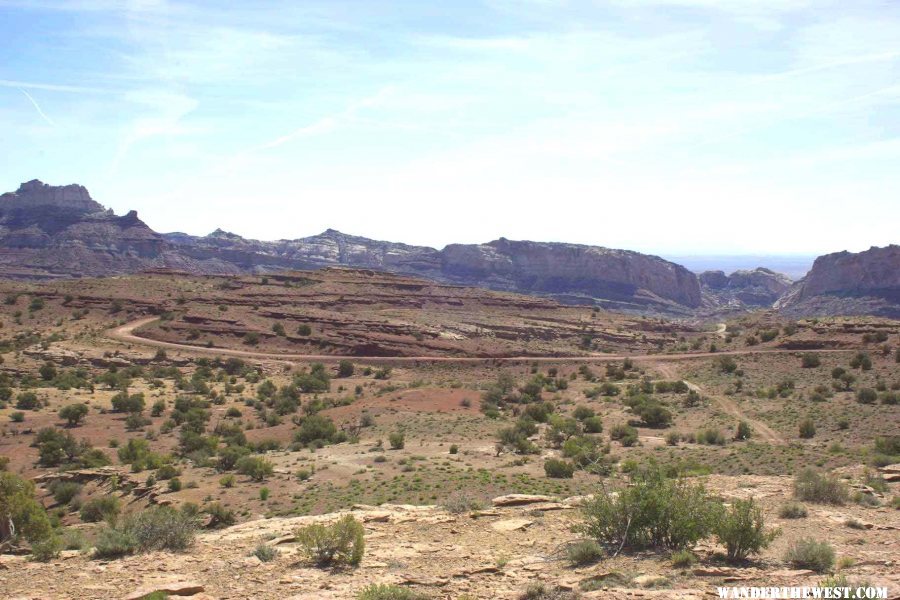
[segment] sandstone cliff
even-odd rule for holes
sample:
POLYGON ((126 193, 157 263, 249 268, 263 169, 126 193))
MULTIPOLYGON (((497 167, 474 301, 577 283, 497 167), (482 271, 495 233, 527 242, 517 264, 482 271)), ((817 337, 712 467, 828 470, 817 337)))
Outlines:
POLYGON ((900 245, 890 245, 882 248, 874 247, 860 253, 840 252, 818 257, 808 275, 792 287, 776 304, 776 308, 788 315, 863 314, 872 314, 881 316, 900 317, 900 245))
POLYGON ((707 271, 700 274, 699 278, 702 288, 704 306, 715 308, 742 309, 749 308, 770 307, 792 286, 792 281, 785 275, 761 267, 751 270, 738 270, 727 276, 723 271, 707 271))

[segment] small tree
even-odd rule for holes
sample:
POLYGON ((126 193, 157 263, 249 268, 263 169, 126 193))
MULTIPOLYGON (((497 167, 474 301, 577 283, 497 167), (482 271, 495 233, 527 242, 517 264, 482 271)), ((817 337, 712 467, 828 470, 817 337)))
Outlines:
POLYGON ((752 435, 752 430, 749 424, 745 421, 740 421, 738 425, 736 430, 735 439, 740 441, 749 439, 752 435))
POLYGON ((822 364, 818 355, 814 353, 804 353, 801 358, 801 366, 804 368, 816 368, 822 364))
POLYGON ((339 362, 338 371, 338 377, 344 378, 351 377, 354 373, 355 368, 353 363, 348 360, 343 360, 339 362))
POLYGON ((61 408, 58 413, 61 418, 66 420, 68 426, 72 427, 76 426, 82 422, 88 413, 88 405, 81 403, 67 405, 61 408))
POLYGON ((726 546, 728 560, 732 562, 743 561, 750 555, 758 553, 767 547, 778 534, 777 530, 766 530, 762 509, 751 499, 746 500, 736 500, 719 521, 716 527, 716 536, 720 542, 726 546))

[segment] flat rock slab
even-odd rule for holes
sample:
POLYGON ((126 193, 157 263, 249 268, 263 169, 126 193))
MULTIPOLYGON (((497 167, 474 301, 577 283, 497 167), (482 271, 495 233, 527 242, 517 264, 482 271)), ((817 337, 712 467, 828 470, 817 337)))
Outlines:
POLYGON ((515 506, 540 503, 548 503, 555 502, 555 499, 551 497, 542 495, 520 494, 508 494, 510 495, 501 496, 493 499, 491 503, 495 506, 515 506))
POLYGON ((192 581, 178 581, 174 582, 151 584, 138 589, 124 598, 124 600, 140 600, 154 593, 159 592, 173 596, 193 596, 205 591, 204 585, 198 582, 192 581))
POLYGON ((492 529, 502 532, 508 532, 524 530, 525 529, 534 523, 534 521, 527 519, 509 519, 491 523, 492 529))

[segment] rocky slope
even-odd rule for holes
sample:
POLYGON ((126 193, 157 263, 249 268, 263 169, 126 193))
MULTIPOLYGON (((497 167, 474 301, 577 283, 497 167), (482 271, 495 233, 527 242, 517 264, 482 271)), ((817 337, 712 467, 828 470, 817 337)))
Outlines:
POLYGON ((624 310, 686 313, 701 304, 700 287, 696 276, 681 266, 662 259, 633 252, 581 245, 511 241, 503 239, 480 245, 450 245, 443 250, 368 239, 330 230, 315 236, 291 240, 255 241, 219 230, 201 238, 180 233, 159 235, 148 227, 132 212, 120 218, 93 201, 85 188, 75 185, 56 187, 32 180, 0 199, 0 273, 10 276, 45 277, 118 274, 156 268, 171 268, 198 274, 264 273, 288 269, 311 269, 332 266, 364 267, 427 277, 438 281, 550 296, 571 303, 595 303, 624 310))
POLYGON ((705 307, 728 309, 737 309, 770 307, 793 285, 789 277, 765 268, 757 268, 752 270, 738 270, 727 276, 723 271, 706 271, 699 275, 705 307))
POLYGON ((776 308, 787 315, 869 314, 873 315, 900 318, 900 245, 890 245, 882 248, 874 247, 860 253, 841 252, 829 254, 817 258, 807 276, 796 284, 777 301, 776 308))

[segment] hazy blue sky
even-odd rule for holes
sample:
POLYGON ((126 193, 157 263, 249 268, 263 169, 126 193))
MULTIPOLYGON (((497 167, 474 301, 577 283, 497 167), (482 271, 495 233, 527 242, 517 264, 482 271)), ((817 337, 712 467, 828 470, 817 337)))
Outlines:
POLYGON ((331 227, 370 237, 437 246, 453 241, 478 242, 500 237, 578 242, 664 253, 821 253, 900 241, 900 2, 773 0, 533 0, 200 2, 140 0, 0 0, 0 190, 14 190, 24 180, 86 184, 95 199, 121 213, 134 207, 155 230, 205 234, 217 227, 263 239, 302 237, 331 227))

